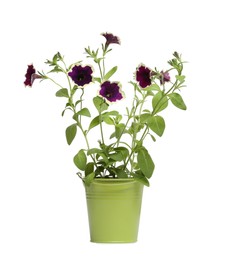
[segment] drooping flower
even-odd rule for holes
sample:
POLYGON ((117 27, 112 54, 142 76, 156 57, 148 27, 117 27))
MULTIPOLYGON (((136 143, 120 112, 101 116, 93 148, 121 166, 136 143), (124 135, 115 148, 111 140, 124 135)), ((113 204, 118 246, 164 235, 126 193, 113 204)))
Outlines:
POLYGON ((114 35, 110 33, 102 33, 101 35, 105 37, 106 38, 105 49, 107 49, 107 47, 111 44, 120 44, 120 40, 119 37, 114 35))
POLYGON ((92 76, 93 70, 91 66, 87 66, 83 67, 80 65, 75 65, 72 69, 72 71, 68 73, 68 74, 75 83, 79 86, 83 86, 92 82, 92 76))
POLYGON ((27 71, 25 75, 25 79, 26 78, 24 82, 25 87, 28 86, 30 86, 31 87, 35 79, 39 78, 43 78, 41 76, 35 73, 36 71, 33 65, 33 64, 29 65, 28 66, 27 71))
POLYGON ((116 102, 117 100, 121 100, 123 98, 123 94, 121 90, 120 86, 118 82, 114 82, 106 81, 105 82, 101 84, 101 88, 99 92, 99 94, 110 102, 116 102))
POLYGON ((138 81, 141 88, 145 88, 150 85, 151 85, 151 75, 152 77, 151 70, 149 68, 144 66, 145 65, 141 65, 137 68, 136 73, 136 80, 138 81))
POLYGON ((170 80, 170 76, 168 71, 165 72, 161 71, 160 82, 161 84, 165 84, 165 82, 169 82, 170 80))

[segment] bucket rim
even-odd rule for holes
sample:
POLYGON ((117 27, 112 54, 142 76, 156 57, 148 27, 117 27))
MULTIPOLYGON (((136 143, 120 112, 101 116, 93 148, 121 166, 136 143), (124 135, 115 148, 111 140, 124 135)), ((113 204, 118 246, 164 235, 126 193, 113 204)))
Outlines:
POLYGON ((136 179, 132 178, 119 178, 121 179, 115 178, 96 178, 91 182, 93 183, 106 185, 109 184, 121 184, 132 183, 139 182, 136 179))

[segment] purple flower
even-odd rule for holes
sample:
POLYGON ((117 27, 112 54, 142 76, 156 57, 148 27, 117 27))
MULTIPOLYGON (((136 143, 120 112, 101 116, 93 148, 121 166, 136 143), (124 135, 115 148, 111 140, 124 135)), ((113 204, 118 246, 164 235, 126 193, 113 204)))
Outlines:
POLYGON ((166 72, 161 71, 160 82, 161 84, 165 84, 165 82, 169 82, 170 81, 170 77, 169 72, 166 71, 166 72))
POLYGON ((145 88, 150 85, 151 85, 151 70, 149 68, 142 65, 141 65, 137 68, 136 73, 136 80, 138 81, 141 88, 145 88))
POLYGON ((92 82, 92 77, 93 69, 89 66, 82 67, 81 65, 75 65, 72 69, 72 71, 68 73, 68 74, 75 83, 79 86, 83 86, 92 82))
POLYGON ((36 71, 33 65, 33 64, 29 65, 28 66, 27 71, 25 75, 26 79, 25 78, 24 84, 25 86, 29 86, 31 87, 33 83, 36 78, 41 78, 41 76, 37 74, 35 74, 36 71))
POLYGON ((99 94, 110 102, 114 102, 118 100, 121 100, 123 97, 120 87, 118 82, 112 82, 112 83, 109 81, 105 81, 105 82, 101 84, 101 88, 99 92, 99 94))
POLYGON ((107 47, 111 44, 120 44, 120 40, 119 37, 112 35, 114 34, 108 33, 102 33, 101 35, 105 37, 106 38, 105 49, 107 49, 107 47))

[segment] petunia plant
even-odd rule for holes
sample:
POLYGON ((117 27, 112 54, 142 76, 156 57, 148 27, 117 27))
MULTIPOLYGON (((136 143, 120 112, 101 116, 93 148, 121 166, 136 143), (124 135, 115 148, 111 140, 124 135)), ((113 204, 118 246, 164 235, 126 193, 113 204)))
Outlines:
POLYGON ((72 115, 71 123, 66 129, 66 138, 68 145, 71 145, 79 130, 85 140, 86 147, 81 147, 77 150, 73 160, 75 165, 79 171, 78 175, 87 186, 92 182, 94 178, 134 178, 139 181, 148 186, 149 182, 148 179, 152 176, 155 166, 150 153, 150 141, 156 141, 156 136, 162 136, 165 129, 165 121, 162 115, 162 111, 166 109, 169 103, 182 110, 186 110, 186 106, 180 93, 182 87, 184 87, 185 77, 183 74, 183 62, 181 56, 176 52, 173 53, 172 59, 168 61, 169 68, 165 70, 159 70, 156 68, 150 68, 143 64, 138 65, 129 84, 134 97, 130 100, 130 106, 126 107, 124 111, 113 110, 111 105, 119 102, 126 97, 122 87, 119 81, 111 81, 111 77, 117 72, 117 66, 112 67, 109 71, 106 72, 106 58, 111 50, 112 44, 120 44, 119 38, 111 33, 103 33, 102 35, 105 39, 105 43, 100 46, 97 50, 93 50, 89 47, 85 48, 86 57, 92 60, 93 66, 84 64, 80 61, 67 66, 63 56, 59 52, 54 55, 52 59, 45 61, 51 68, 47 73, 43 72, 37 72, 32 64, 28 66, 26 75, 25 86, 32 86, 35 79, 49 80, 59 88, 55 96, 62 97, 66 99, 66 105, 62 113, 62 117, 68 110, 72 115), (51 75, 55 73, 64 74, 66 81, 65 85, 59 84, 51 75), (92 104, 85 99, 86 95, 90 95, 89 89, 94 87, 94 83, 97 87, 97 93, 92 100, 92 104), (95 147, 90 145, 90 140, 93 140, 93 129, 98 127, 99 129, 95 147), (98 71, 97 76, 94 69, 98 71))

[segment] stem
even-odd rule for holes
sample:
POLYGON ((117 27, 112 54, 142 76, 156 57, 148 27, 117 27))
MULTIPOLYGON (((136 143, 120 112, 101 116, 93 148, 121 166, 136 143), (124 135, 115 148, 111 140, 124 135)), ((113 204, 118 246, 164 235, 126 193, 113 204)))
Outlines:
MULTIPOLYGON (((77 122, 78 125, 85 139, 88 151, 90 149, 89 140, 88 142, 87 132, 85 131, 84 130, 81 124, 81 122, 77 122)), ((95 159, 93 155, 90 155, 90 156, 92 159, 96 167, 98 167, 95 159)))
POLYGON ((71 91, 72 89, 72 87, 70 79, 67 72, 67 68, 66 64, 62 58, 62 63, 64 64, 65 70, 62 68, 61 68, 65 74, 67 78, 69 85, 71 91))
POLYGON ((100 62, 98 62, 99 72, 100 70, 101 82, 103 79, 103 75, 102 70, 100 64, 100 62))
POLYGON ((63 88, 61 85, 51 78, 45 75, 47 79, 51 80, 52 82, 61 88, 63 88))
MULTIPOLYGON (((82 98, 84 94, 84 89, 82 87, 82 93, 80 97, 81 102, 80 103, 80 110, 82 110, 82 98)), ((81 125, 81 120, 82 116, 80 114, 80 121, 79 119, 80 123, 81 125)))
POLYGON ((100 111, 99 113, 100 124, 101 138, 103 145, 104 143, 104 136, 103 132, 102 119, 102 115, 100 111))
POLYGON ((103 63, 102 61, 103 69, 103 78, 105 75, 105 60, 104 62, 105 59, 103 54, 103 63))

